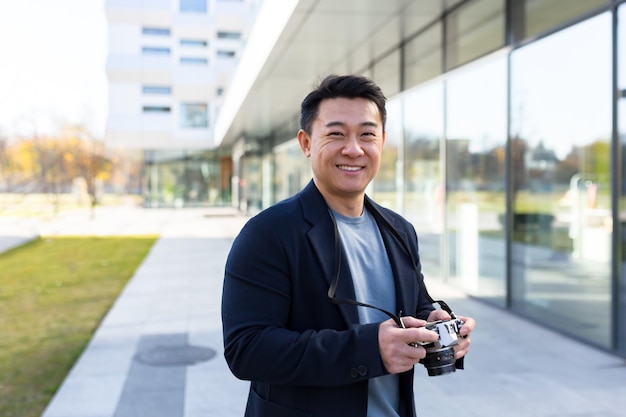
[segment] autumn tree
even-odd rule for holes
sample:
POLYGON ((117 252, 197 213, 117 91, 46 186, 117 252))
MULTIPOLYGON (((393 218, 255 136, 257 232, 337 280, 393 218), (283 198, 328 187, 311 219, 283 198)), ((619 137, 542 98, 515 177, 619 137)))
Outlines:
POLYGON ((4 184, 4 191, 24 193, 24 194, 36 192, 45 194, 51 200, 56 212, 58 209, 60 194, 71 192, 76 178, 84 179, 92 210, 97 205, 99 197, 99 189, 98 184, 107 180, 111 174, 113 168, 111 160, 106 154, 104 143, 94 139, 84 126, 67 126, 55 137, 39 136, 17 140, 11 145, 4 148, 1 155, 2 161, 0 184, 4 184))
POLYGON ((112 160, 106 155, 104 143, 94 139, 88 131, 82 126, 73 126, 64 130, 62 140, 65 145, 64 163, 73 179, 76 178, 82 178, 85 180, 87 191, 90 201, 90 206, 93 210, 99 202, 99 185, 108 179, 111 175, 113 167, 112 160))

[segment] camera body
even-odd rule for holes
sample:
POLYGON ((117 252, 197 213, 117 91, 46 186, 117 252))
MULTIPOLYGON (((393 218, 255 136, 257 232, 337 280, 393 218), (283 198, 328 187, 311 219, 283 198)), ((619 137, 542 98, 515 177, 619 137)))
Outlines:
POLYGON ((458 344, 458 340, 460 336, 459 331, 464 322, 457 318, 445 321, 441 320, 427 323, 424 328, 438 333, 439 337, 438 341, 422 344, 426 351, 426 357, 420 361, 426 368, 429 376, 435 376, 444 375, 455 372, 455 359, 453 347, 458 344))

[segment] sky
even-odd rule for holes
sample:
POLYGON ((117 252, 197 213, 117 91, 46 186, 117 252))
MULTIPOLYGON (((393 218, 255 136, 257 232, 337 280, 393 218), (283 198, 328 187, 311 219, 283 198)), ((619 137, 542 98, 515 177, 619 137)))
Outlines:
POLYGON ((103 138, 107 108, 107 81, 105 68, 107 48, 106 19, 103 0, 1 0, 0 5, 0 137, 10 137, 15 135, 52 134, 65 124, 85 124, 95 138, 103 138))

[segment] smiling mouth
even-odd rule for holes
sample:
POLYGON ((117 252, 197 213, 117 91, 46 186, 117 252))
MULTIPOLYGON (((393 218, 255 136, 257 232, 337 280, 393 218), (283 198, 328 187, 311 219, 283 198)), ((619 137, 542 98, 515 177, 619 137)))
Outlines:
POLYGON ((363 169, 363 167, 359 166, 352 166, 342 165, 338 165, 337 167, 342 170, 347 171, 359 171, 363 169))

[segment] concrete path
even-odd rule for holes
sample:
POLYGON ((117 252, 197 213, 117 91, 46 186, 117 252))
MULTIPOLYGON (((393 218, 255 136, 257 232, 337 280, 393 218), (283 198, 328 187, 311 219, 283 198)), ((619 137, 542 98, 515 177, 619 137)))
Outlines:
MULTIPOLYGON (((223 358, 220 317, 220 299, 225 259, 233 239, 247 218, 228 211, 204 209, 167 210, 118 209, 98 212, 95 220, 75 216, 39 226, 40 234, 108 234, 157 233, 161 236, 105 318, 88 346, 41 417, 234 417, 243 415, 248 386, 231 375, 223 358)), ((472 339, 472 349, 466 361, 466 370, 439 377, 428 377, 424 368, 416 368, 416 402, 419 415, 445 417, 531 416, 536 417, 626 417, 626 364, 624 360, 558 334, 504 311, 467 297, 434 279, 427 284, 433 297, 445 299, 458 314, 474 317, 479 322, 472 339)), ((0 223, 0 237, 4 234, 0 223)))

